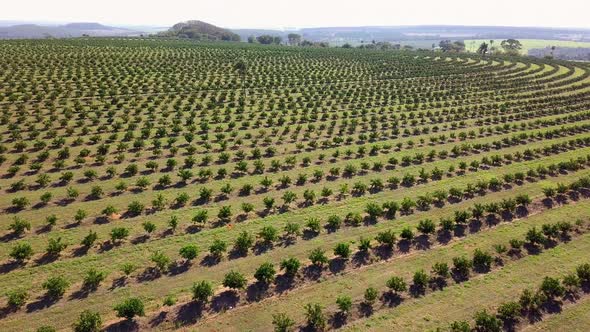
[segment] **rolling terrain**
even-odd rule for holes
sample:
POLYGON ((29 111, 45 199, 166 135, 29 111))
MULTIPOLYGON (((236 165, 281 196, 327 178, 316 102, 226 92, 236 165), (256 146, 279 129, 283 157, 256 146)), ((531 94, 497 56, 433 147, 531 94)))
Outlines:
POLYGON ((0 41, 0 284, 5 296, 0 302, 0 331, 33 331, 46 326, 70 331, 84 309, 100 315, 104 330, 272 331, 281 326, 287 330, 414 331, 503 330, 558 330, 566 324, 589 327, 590 247, 590 65, 547 59, 454 53, 270 46, 241 43, 213 43, 161 38, 89 39, 0 41), (129 318, 114 308, 129 298, 142 304, 129 318), (534 300, 523 301, 523 291, 530 290, 534 300))

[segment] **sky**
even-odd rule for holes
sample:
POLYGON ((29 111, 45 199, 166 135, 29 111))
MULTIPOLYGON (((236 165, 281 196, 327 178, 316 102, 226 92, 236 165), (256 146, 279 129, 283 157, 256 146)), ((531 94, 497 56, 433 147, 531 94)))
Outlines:
POLYGON ((454 25, 533 26, 590 28, 590 0, 499 0, 491 1, 469 0, 365 0, 356 1, 342 0, 299 0, 295 1, 273 0, 94 0, 28 0, 12 1, 8 0, 1 5, 0 20, 59 22, 96 22, 113 25, 128 25, 169 26, 181 21, 196 19, 227 28, 296 28, 311 27, 409 25, 437 24, 454 25))

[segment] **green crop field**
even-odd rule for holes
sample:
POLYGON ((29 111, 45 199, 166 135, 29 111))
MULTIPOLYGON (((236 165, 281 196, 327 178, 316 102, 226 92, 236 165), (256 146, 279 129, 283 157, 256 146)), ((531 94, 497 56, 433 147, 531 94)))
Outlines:
MULTIPOLYGON (((588 42, 569 41, 561 40, 553 40, 531 39, 519 39, 522 45, 521 53, 525 55, 528 54, 528 50, 535 48, 542 48, 542 49, 554 46, 557 47, 566 47, 575 48, 579 47, 586 48, 590 47, 590 43, 588 42)), ((469 52, 476 52, 479 46, 483 42, 489 43, 489 40, 476 39, 464 40, 466 48, 469 52)), ((500 40, 496 40, 494 45, 500 48, 500 40)))
POLYGON ((541 331, 586 330, 590 323, 590 69, 586 64, 546 59, 421 51, 383 51, 358 49, 270 46, 241 43, 211 43, 149 38, 80 38, 71 40, 0 40, 0 331, 158 331, 316 331, 342 329, 348 331, 541 331))

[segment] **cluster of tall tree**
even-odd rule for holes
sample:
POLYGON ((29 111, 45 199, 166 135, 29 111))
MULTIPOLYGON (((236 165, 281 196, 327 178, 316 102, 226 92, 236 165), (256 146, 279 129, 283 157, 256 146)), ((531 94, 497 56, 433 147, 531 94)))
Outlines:
POLYGON ((453 42, 450 40, 443 40, 439 42, 439 46, 442 51, 445 52, 454 52, 456 53, 465 51, 465 44, 463 41, 459 41, 459 40, 453 42))
POLYGON ((265 34, 266 35, 261 35, 256 37, 252 36, 248 37, 248 42, 251 43, 258 43, 266 45, 275 44, 280 45, 282 42, 282 37, 278 36, 267 35, 265 34))
MULTIPOLYGON (((519 40, 513 39, 508 39, 502 41, 500 45, 504 53, 510 55, 518 55, 520 50, 522 49, 522 45, 519 40)), ((495 40, 490 40, 489 43, 485 42, 482 42, 476 51, 478 54, 483 55, 490 54, 490 55, 499 51, 496 47, 493 46, 495 40)))

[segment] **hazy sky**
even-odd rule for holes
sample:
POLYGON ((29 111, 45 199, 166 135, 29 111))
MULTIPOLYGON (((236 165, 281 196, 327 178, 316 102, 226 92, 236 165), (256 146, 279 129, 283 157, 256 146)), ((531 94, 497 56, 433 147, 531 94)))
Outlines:
POLYGON ((476 25, 583 27, 590 28, 590 0, 562 0, 558 1, 538 0, 500 0, 490 1, 466 0, 362 0, 355 1, 341 0, 301 0, 293 1, 271 0, 120 0, 7 0, 1 5, 0 20, 25 20, 65 22, 98 22, 110 24, 169 26, 177 22, 192 19, 198 19, 225 27, 236 28, 272 28, 295 27, 381 25, 408 25, 431 24, 476 25))

